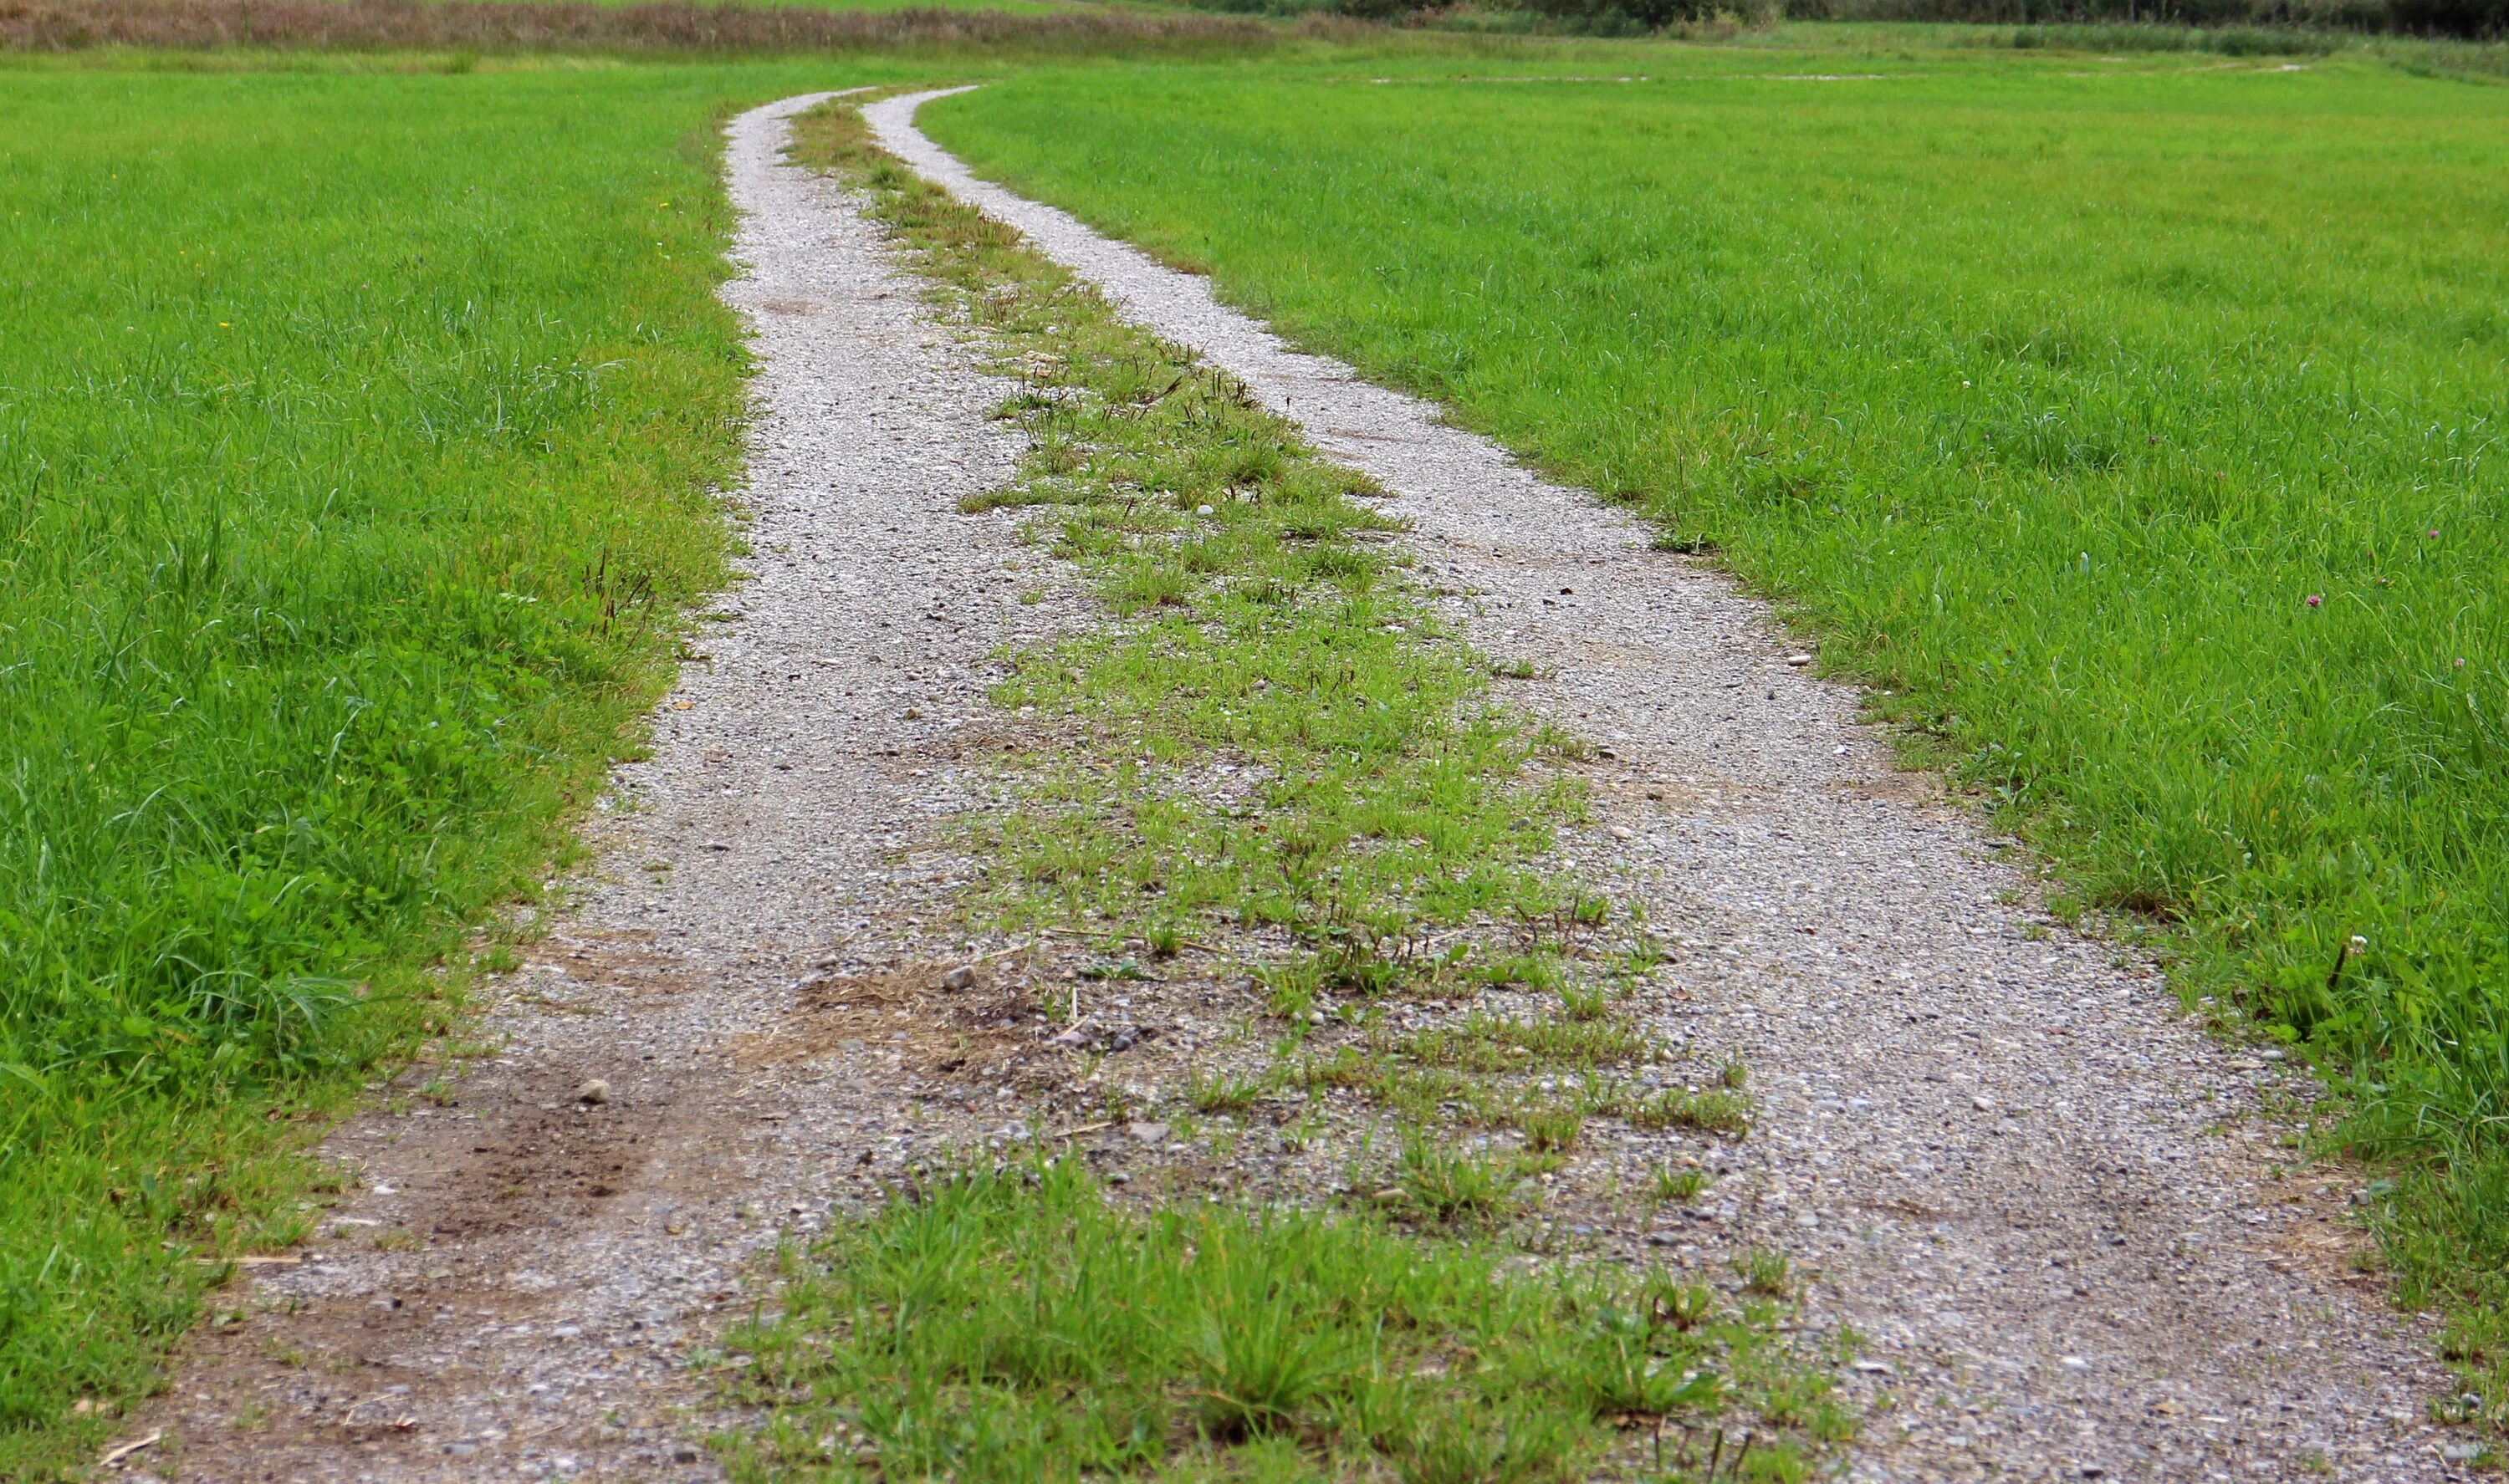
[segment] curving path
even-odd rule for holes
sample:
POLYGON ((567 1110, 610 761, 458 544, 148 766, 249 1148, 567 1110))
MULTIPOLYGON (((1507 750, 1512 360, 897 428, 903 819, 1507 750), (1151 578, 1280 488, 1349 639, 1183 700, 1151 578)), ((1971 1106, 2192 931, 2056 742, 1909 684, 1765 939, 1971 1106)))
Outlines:
POLYGON ((761 1302, 755 1259, 782 1235, 817 1229, 833 1205, 866 1197, 910 1147, 973 1141, 1002 1120, 989 1104, 949 1102, 921 1044, 985 1012, 987 995, 964 992, 907 1027, 808 1015, 812 968, 912 996, 956 949, 940 932, 968 863, 913 846, 980 799, 990 769, 965 767, 1001 646, 1038 643, 1084 610, 1059 592, 1052 560, 1017 539, 1017 512, 961 515, 956 501, 1008 477, 1018 445, 990 412, 1005 393, 930 316, 875 228, 837 187, 782 161, 788 119, 828 93, 749 111, 730 125, 727 164, 742 273, 723 292, 750 319, 757 361, 742 533, 753 554, 654 721, 651 758, 621 769, 592 834, 603 855, 469 1037, 499 1048, 445 1085, 422 1068, 326 1140, 323 1152, 363 1175, 304 1249, 212 1297, 218 1317, 189 1341, 173 1387, 135 1422, 164 1437, 123 1466, 220 1482, 719 1478, 706 1441, 716 1383, 691 1361, 761 1302))
POLYGON ((1850 1380, 1869 1412, 1853 1477, 1875 1480, 2010 1478, 2418 1480, 2451 1476, 2463 1440, 2424 1422, 2426 1399, 2447 1390, 2423 1321, 2386 1309, 2381 1284, 2350 1274, 2340 1171, 2287 1170, 2261 1094, 2306 1095, 2307 1078, 2207 1039, 2150 964, 2066 931, 2033 909, 2033 880, 1926 780, 1892 770, 1885 737, 1857 723, 1854 694, 1795 668, 1767 609, 1702 566, 1649 549, 1647 530, 1586 493, 1545 483, 1423 402, 1368 384, 1335 361, 1299 352, 1216 299, 1211 285, 977 177, 915 128, 916 110, 939 92, 895 97, 863 110, 882 144, 931 180, 1023 233, 1142 323, 1234 374, 1329 452, 1381 481, 1462 631, 1487 653, 1539 666, 1523 703, 1605 747, 1599 828, 1577 847, 1586 866, 1617 876, 1681 943, 1654 1019, 1666 1037, 1747 1060, 1765 1117, 1700 1206, 1649 1239, 1677 1261, 1707 1264, 1745 1244, 1782 1244, 1805 1274, 1810 1322, 1852 1326, 1870 1343, 1850 1380))

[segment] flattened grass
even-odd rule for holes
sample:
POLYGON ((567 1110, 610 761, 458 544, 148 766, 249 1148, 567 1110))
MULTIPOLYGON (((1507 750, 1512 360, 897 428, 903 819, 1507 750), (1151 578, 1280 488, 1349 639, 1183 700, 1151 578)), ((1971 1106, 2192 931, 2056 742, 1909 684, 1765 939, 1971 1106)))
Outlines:
POLYGON ((150 1379, 217 1269, 195 1259, 302 1236, 321 1178, 290 1158, 371 1065, 445 1029, 465 963, 460 925, 504 895, 533 892, 562 831, 668 673, 680 605, 723 580, 727 530, 711 489, 735 473, 744 362, 733 317, 713 299, 729 219, 713 172, 716 110, 801 79, 689 72, 393 77, 306 71, 217 76, 12 70, 0 92, 0 1475, 45 1477, 150 1379))
POLYGON ((1641 505, 1681 547, 1711 550, 1821 632, 1823 667, 1853 677, 2049 852, 2081 902, 2161 928, 2186 988, 2303 1047, 2352 1100, 2346 1137, 2407 1167, 2386 1229, 2412 1299, 2450 1286, 2470 1306, 2452 1345, 2471 1368, 2508 1378, 2509 1124, 2509 464, 2500 454, 2509 349, 2509 93, 2340 57, 2301 69, 2158 56, 2113 60, 1764 47, 1745 52, 1624 49, 1614 75, 1543 84, 1520 57, 1309 68, 1133 67, 1035 72, 932 107, 928 127, 984 170, 1176 258, 1210 266, 1223 294, 1378 376, 1433 395, 1558 474, 1641 505))

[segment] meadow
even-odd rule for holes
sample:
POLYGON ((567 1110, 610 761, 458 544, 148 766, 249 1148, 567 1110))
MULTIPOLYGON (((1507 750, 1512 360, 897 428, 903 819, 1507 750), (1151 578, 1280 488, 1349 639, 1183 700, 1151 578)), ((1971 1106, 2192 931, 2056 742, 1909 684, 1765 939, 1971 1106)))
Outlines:
POLYGON ((1223 296, 1382 379, 1438 398, 1545 469, 1644 509, 1672 548, 1713 554, 1818 637, 1823 669, 1869 685, 1873 707, 2045 852, 2060 901, 2163 946, 2190 1000, 2304 1051, 2340 1093, 2340 1142, 2393 1166, 2375 1207, 2410 1301, 2455 1295, 2457 1359, 2499 1368, 2509 1202, 2509 90, 2415 74, 2354 55, 2301 59, 1927 49, 1849 30, 1826 50, 1575 48, 1539 69, 1504 56, 1034 69, 927 109, 926 128, 988 173, 1213 277, 1223 296))
POLYGON ((185 73, 19 67, 0 73, 0 1476, 36 1477, 147 1379, 219 1268, 201 1259, 304 1235, 319 1171, 292 1157, 375 1064, 454 1030, 464 977, 497 944, 467 929, 496 900, 533 894, 564 830, 668 675, 682 607, 725 580, 728 535, 713 489, 736 473, 745 361, 734 317, 713 300, 729 220, 714 174, 716 124, 732 106, 829 84, 828 67, 571 68, 456 76, 334 69, 185 73))
MULTIPOLYGON (((2363 52, 2259 56, 1929 43, 1910 28, 1781 29, 1736 48, 1243 34, 1254 22, 1093 12, 1086 22, 873 19, 811 45, 910 44, 909 56, 645 65, 468 51, 787 48, 793 23, 737 12, 700 35, 678 11, 264 5, 273 45, 371 50, 8 62, 0 93, 0 1477, 41 1477, 112 1427, 112 1401, 146 1388, 226 1255, 306 1235, 323 1173, 295 1156, 380 1068, 458 1052, 468 976, 506 960, 494 906, 527 900, 669 672, 681 613, 725 580, 729 537, 714 491, 737 476, 744 353, 715 298, 730 223, 714 174, 716 126, 736 107, 817 87, 996 77, 925 120, 982 167, 1184 262, 1303 340, 1436 397, 1547 468, 1628 501, 1784 604, 1839 673, 2044 850, 2072 900, 2166 947, 2188 993, 2306 1050, 2342 1092, 2346 1141, 2395 1166, 2378 1213, 2412 1297, 2455 1293, 2460 1358, 2496 1367, 2509 1241, 2509 693, 2499 442, 2509 357, 2509 90, 2414 73, 2363 52), (1238 60, 1142 58, 1246 44, 1238 60)), ((226 11, 131 2, 0 16, 9 47, 220 42, 226 11)))

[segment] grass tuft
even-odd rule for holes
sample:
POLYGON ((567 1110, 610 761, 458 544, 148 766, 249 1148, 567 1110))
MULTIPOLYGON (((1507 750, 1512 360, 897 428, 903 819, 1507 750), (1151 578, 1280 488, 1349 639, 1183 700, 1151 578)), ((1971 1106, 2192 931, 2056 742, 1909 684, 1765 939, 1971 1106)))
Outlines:
POLYGON ((1515 1173, 1502 1163, 1445 1147, 1428 1132, 1415 1132, 1405 1138, 1397 1169, 1398 1188, 1413 1209, 1439 1222, 1487 1222, 1511 1213, 1519 1207, 1515 1173))
POLYGON ((783 1314, 732 1337, 755 1359, 742 1394, 773 1407, 767 1428, 729 1442, 732 1477, 754 1481, 828 1466, 829 1439, 843 1442, 838 1470, 898 1479, 947 1475, 970 1483, 1109 1477, 1245 1477, 1284 1460, 1282 1441, 1335 1478, 1386 1467, 1403 1480, 1576 1480, 1612 1456, 1627 1419, 1705 1421, 1738 1395, 1760 1395, 1766 1342, 1704 1290, 1596 1268, 1526 1277, 1486 1247, 1400 1236, 1367 1219, 1214 1206, 1141 1214, 1110 1207, 1102 1188, 1074 1162, 955 1174, 784 1257, 783 1314))

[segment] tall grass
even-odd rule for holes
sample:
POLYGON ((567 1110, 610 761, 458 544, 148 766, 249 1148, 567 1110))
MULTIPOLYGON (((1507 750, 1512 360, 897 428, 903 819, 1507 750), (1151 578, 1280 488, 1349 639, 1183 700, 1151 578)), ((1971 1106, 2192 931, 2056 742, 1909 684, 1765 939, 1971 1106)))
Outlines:
POLYGON ((0 77, 0 1475, 31 1478, 58 1459, 73 1399, 112 1400, 145 1382, 209 1272, 192 1257, 303 1231, 287 1114, 330 1104, 363 1065, 449 1023, 429 961, 458 946, 452 926, 533 876, 664 675, 679 605, 722 579, 725 534, 711 489, 734 473, 744 360, 732 317, 712 299, 728 219, 712 175, 712 122, 729 98, 789 92, 794 76, 609 71, 559 76, 147 75, 17 71, 0 77))
MULTIPOLYGON (((1757 50, 1745 56, 1649 51, 1642 85, 1470 86, 1476 66, 1368 64, 1383 86, 1258 68, 1043 70, 933 107, 932 129, 987 170, 1213 273, 1224 294, 1376 375, 1430 393, 1556 472, 1642 506, 1677 544, 1706 546, 1825 636, 1821 651, 2048 850, 2081 901, 2166 926, 2187 990, 2246 1009, 2311 1055, 2351 1099, 2350 1138, 2410 1168, 2391 1236, 2415 1282, 2456 1284, 2497 1317, 2509 1210, 2509 93, 2346 61, 2297 72, 2150 57, 2084 76, 2080 60, 1848 57, 1757 50)), ((2466 1359, 2497 1366, 2501 1342, 2484 1319, 2459 1332, 2466 1359)))

